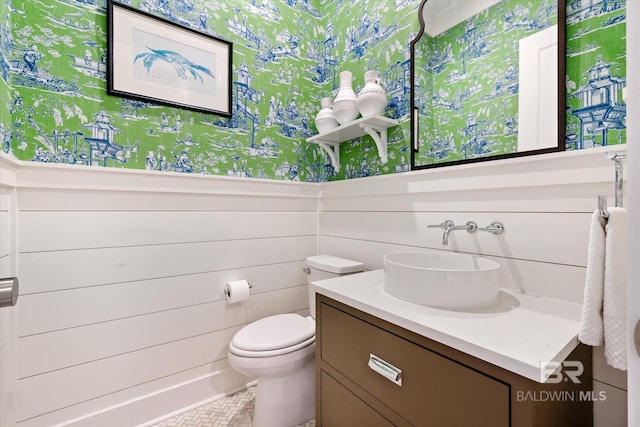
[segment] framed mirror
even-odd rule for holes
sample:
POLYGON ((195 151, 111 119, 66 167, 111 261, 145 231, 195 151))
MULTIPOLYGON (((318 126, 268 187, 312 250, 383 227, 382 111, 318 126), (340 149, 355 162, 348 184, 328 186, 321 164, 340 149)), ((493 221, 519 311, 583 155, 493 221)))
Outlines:
POLYGON ((412 114, 411 119, 411 163, 412 170, 559 151, 565 148, 565 1, 556 0, 424 0, 419 8, 420 32, 411 43, 412 114))

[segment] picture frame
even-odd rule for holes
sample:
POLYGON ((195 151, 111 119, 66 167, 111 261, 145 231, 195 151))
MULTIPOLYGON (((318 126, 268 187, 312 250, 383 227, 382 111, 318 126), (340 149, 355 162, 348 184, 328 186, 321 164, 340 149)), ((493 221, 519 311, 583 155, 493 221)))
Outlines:
POLYGON ((107 2, 107 94, 228 117, 232 117, 231 102, 231 92, 232 43, 205 33, 180 25, 112 0, 107 2))

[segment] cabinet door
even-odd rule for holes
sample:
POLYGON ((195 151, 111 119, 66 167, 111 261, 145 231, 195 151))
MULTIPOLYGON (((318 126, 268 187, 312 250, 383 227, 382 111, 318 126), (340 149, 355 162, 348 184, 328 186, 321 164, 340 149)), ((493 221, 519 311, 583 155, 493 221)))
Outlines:
POLYGON ((390 427, 395 425, 378 413, 325 372, 321 372, 321 412, 322 427, 355 427, 359 426, 374 427, 390 427))
POLYGON ((422 426, 493 427, 510 426, 510 389, 508 385, 458 363, 326 304, 320 304, 321 358, 387 406, 415 425, 422 426), (401 370, 402 384, 398 385, 369 367, 369 359, 372 354, 401 370))

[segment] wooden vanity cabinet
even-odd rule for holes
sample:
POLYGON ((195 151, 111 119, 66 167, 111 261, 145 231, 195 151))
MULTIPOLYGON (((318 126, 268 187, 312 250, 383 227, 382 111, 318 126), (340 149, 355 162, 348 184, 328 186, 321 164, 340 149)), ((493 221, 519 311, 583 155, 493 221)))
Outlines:
MULTIPOLYGON (((584 427, 592 425, 592 403, 586 398, 592 389, 590 375, 580 375, 581 384, 565 381, 558 384, 541 384, 414 333, 321 295, 316 296, 316 325, 316 425, 327 427, 391 426, 490 427, 568 427, 575 426, 584 427), (400 385, 369 367, 371 355, 382 362, 383 372, 392 372, 394 367, 402 370, 400 385)), ((591 372, 591 350, 580 345, 567 360, 580 360, 584 365, 586 374, 591 372)))

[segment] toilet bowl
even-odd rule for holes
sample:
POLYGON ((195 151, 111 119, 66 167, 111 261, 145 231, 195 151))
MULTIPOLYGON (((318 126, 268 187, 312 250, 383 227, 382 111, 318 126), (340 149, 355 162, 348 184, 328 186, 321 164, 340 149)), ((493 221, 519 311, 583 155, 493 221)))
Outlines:
MULTIPOLYGON (((309 299, 311 316, 306 317, 293 313, 280 314, 264 318, 248 324, 235 334, 229 345, 228 356, 229 364, 238 372, 257 379, 253 427, 282 427, 293 426, 313 418, 315 414, 315 367, 314 363, 315 345, 315 293, 309 292, 309 299)), ((363 271, 363 263, 326 255, 307 257, 307 266, 308 282, 363 271)))

